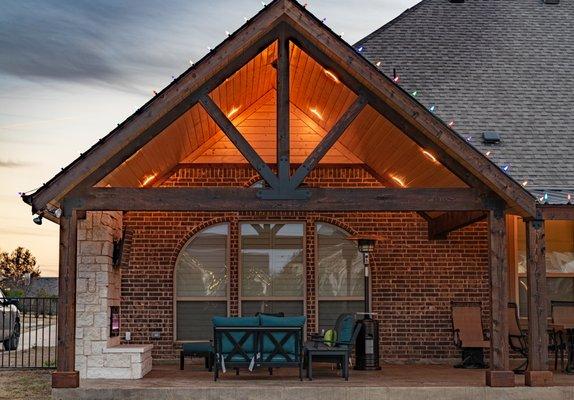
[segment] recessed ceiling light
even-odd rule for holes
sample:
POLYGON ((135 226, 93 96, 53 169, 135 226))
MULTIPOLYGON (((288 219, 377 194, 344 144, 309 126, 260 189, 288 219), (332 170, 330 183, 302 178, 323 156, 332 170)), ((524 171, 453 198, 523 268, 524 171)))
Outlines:
POLYGON ((406 185, 403 179, 399 177, 392 175, 390 175, 391 179, 397 183, 402 187, 405 188, 406 186, 406 185))
POLYGON ((321 121, 323 118, 320 112, 315 108, 311 108, 309 109, 311 113, 312 113, 316 116, 317 116, 321 121))
POLYGON ((241 107, 234 107, 228 112, 227 117, 227 118, 231 118, 239 111, 241 107))
POLYGON ((141 187, 144 187, 154 180, 156 176, 156 174, 151 174, 153 175, 148 175, 144 177, 142 183, 141 182, 141 187))
POLYGON ((337 83, 341 83, 340 82, 337 76, 332 72, 326 69, 324 69, 324 71, 325 75, 326 75, 335 82, 337 83))
POLYGON ((422 153, 429 159, 433 162, 436 163, 438 163, 438 161, 434 155, 426 150, 422 150, 422 153))

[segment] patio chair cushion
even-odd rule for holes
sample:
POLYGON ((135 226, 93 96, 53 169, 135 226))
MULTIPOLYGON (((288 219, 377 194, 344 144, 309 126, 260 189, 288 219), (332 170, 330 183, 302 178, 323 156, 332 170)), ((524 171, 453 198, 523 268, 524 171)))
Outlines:
MULTIPOLYGON (((258 317, 213 317, 212 322, 214 327, 255 327, 259 326, 260 318, 258 317)), ((256 349, 256 334, 250 334, 250 335, 240 348, 249 355, 255 354, 256 349)), ((234 343, 229 338, 222 334, 221 339, 221 351, 223 355, 225 355, 234 351, 234 343)), ((247 332, 239 331, 230 333, 230 335, 238 344, 247 332)))
MULTIPOLYGON (((260 315, 261 322, 261 326, 272 327, 303 327, 306 321, 306 316, 282 317, 277 317, 266 315, 260 315)), ((290 337, 283 345, 283 350, 289 354, 294 354, 296 351, 296 344, 295 337, 290 337)), ((276 346, 269 337, 264 337, 263 342, 263 352, 268 353, 273 352, 276 346)), ((287 333, 275 332, 271 334, 276 341, 280 343, 287 333)), ((280 357, 280 354, 276 355, 280 357)))

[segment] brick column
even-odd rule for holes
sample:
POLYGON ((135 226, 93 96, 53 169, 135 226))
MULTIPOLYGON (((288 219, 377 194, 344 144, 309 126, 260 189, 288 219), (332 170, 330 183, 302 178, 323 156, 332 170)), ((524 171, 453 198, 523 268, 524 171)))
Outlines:
POLYGON ((313 216, 308 216, 306 220, 305 245, 306 283, 306 301, 307 325, 307 332, 310 333, 316 332, 318 328, 317 313, 316 282, 315 262, 316 236, 316 228, 315 224, 316 220, 313 216))
POLYGON ((229 251, 230 253, 228 258, 229 260, 228 272, 229 276, 229 316, 239 316, 239 284, 241 277, 239 274, 239 241, 240 239, 239 224, 237 216, 235 217, 229 220, 229 251))

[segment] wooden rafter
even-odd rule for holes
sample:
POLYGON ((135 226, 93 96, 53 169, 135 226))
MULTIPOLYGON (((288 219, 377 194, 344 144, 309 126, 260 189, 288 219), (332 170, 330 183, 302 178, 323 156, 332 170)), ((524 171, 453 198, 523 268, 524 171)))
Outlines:
POLYGON ((327 32, 319 21, 308 13, 302 6, 290 1, 285 1, 286 14, 289 18, 290 34, 292 40, 325 67, 337 73, 340 79, 353 89, 352 81, 360 83, 369 95, 369 104, 422 147, 433 150, 442 164, 466 183, 472 182, 471 186, 477 188, 486 186, 507 202, 520 215, 533 216, 535 212, 535 204, 534 197, 476 150, 470 146, 458 135, 425 110, 418 102, 378 71, 376 67, 351 48, 332 32, 327 32))
POLYGON ((47 203, 75 190, 93 186, 110 173, 160 133, 196 103, 203 96, 209 93, 274 41, 278 36, 277 27, 281 22, 282 9, 278 7, 268 7, 268 13, 263 13, 246 28, 234 35, 234 40, 226 41, 203 61, 140 110, 82 157, 74 162, 65 172, 58 175, 32 197, 31 204, 34 212, 45 208, 47 203))

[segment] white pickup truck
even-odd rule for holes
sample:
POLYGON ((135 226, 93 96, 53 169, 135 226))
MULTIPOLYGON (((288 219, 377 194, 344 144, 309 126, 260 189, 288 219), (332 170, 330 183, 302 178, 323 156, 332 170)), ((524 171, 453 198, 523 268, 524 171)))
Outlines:
POLYGON ((19 342, 21 325, 20 324, 20 313, 17 307, 18 301, 14 299, 7 299, 2 291, 0 289, 0 340, 3 344, 4 350, 16 350, 19 342))

